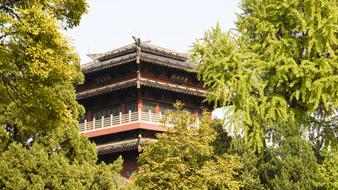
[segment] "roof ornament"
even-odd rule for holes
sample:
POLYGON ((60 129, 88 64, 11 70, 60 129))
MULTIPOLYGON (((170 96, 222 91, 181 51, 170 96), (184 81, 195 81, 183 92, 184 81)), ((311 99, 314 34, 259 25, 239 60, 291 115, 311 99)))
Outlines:
POLYGON ((134 39, 137 51, 137 53, 136 51, 137 55, 140 55, 141 51, 141 39, 134 36, 131 37, 134 39))

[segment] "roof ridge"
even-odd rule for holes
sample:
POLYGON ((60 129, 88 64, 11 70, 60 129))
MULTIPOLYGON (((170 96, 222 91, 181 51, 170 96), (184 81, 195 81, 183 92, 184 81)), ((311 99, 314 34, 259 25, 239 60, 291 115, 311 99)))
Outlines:
POLYGON ((110 50, 103 53, 98 53, 88 54, 86 55, 95 60, 96 60, 101 58, 105 56, 114 54, 125 51, 126 50, 130 49, 134 47, 136 47, 135 43, 130 43, 132 44, 128 44, 121 47, 110 50))
MULTIPOLYGON (((141 49, 141 51, 147 49, 154 51, 160 54, 161 53, 162 53, 174 56, 177 59, 184 62, 188 60, 189 56, 189 54, 176 51, 153 44, 148 41, 142 41, 140 45, 141 49)), ((121 47, 113 49, 112 50, 101 53, 99 53, 87 54, 87 56, 91 58, 93 61, 103 59, 106 57, 114 57, 115 54, 117 56, 125 51, 127 52, 129 50, 130 52, 134 47, 136 52, 136 46, 138 46, 134 43, 132 43, 121 47)))
POLYGON ((149 48, 154 49, 160 51, 162 51, 166 53, 175 55, 181 57, 185 59, 188 59, 188 55, 190 55, 188 53, 184 53, 176 51, 166 48, 163 47, 155 44, 149 43, 141 43, 141 49, 142 47, 142 46, 146 48, 149 48))

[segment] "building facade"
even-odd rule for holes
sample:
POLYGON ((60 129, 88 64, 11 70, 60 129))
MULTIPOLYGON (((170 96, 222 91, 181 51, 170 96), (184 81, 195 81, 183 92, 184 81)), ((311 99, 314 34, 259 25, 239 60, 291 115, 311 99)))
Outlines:
POLYGON ((79 122, 80 131, 92 141, 96 143, 99 159, 107 163, 111 163, 121 155, 124 160, 123 169, 121 175, 128 178, 138 168, 137 159, 142 150, 142 147, 149 141, 156 141, 156 134, 164 132, 166 129, 160 121, 163 115, 168 110, 173 109, 173 105, 176 101, 180 101, 194 114, 196 119, 201 116, 202 108, 205 106, 203 102, 206 91, 201 82, 197 80, 197 75, 195 71, 195 65, 188 62, 187 55, 156 46, 136 39, 135 43, 101 54, 93 54, 89 55, 93 60, 92 62, 82 65, 82 70, 85 76, 85 83, 77 87, 77 100, 86 108, 86 114, 79 122))

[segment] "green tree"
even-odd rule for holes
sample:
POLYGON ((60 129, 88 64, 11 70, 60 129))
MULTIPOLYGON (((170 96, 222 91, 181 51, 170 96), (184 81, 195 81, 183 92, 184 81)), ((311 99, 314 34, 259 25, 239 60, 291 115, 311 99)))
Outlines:
POLYGON ((263 184, 261 183, 260 176, 260 169, 261 160, 257 156, 255 151, 246 143, 245 144, 245 139, 239 136, 238 136, 230 141, 232 142, 231 143, 229 149, 227 149, 228 154, 233 155, 237 155, 240 157, 240 161, 243 165, 244 166, 239 172, 239 179, 242 183, 244 185, 240 188, 243 190, 256 190, 263 189, 263 184))
MULTIPOLYGON (((243 166, 239 171, 238 169, 239 175, 239 179, 242 184, 241 190, 248 190, 263 189, 263 185, 261 184, 260 177, 260 173, 259 169, 261 161, 259 157, 257 157, 255 150, 250 147, 240 135, 234 136, 230 132, 229 134, 225 131, 224 127, 214 127, 216 138, 213 142, 212 145, 215 151, 214 154, 219 155, 226 153, 229 155, 235 155, 239 156, 240 161, 243 166)), ((220 123, 225 123, 226 118, 220 123)), ((218 167, 222 167, 219 164, 218 167)))
POLYGON ((324 159, 323 163, 321 164, 319 169, 320 173, 321 176, 323 180, 320 186, 321 186, 321 188, 326 190, 333 189, 338 189, 338 147, 332 147, 330 150, 322 152, 324 159))
MULTIPOLYGON (((327 121, 331 120, 338 105, 338 91, 336 87, 338 83, 337 48, 337 27, 338 23, 337 2, 328 0, 321 1, 311 0, 272 1, 264 0, 243 0, 241 4, 242 11, 237 20, 236 34, 222 32, 218 26, 206 33, 205 37, 195 43, 193 50, 193 60, 199 64, 199 72, 201 78, 209 88, 208 99, 214 101, 223 106, 231 105, 233 111, 232 120, 236 126, 245 130, 245 135, 251 138, 258 148, 264 146, 264 138, 269 130, 286 125, 303 126, 310 126, 310 122, 315 122, 314 117, 327 121)), ((328 144, 337 142, 336 135, 327 135, 325 139, 328 144)), ((326 130, 332 134, 333 130, 326 130)))
POLYGON ((309 189, 319 182, 314 173, 318 167, 313 159, 313 155, 320 157, 322 151, 337 145, 338 135, 337 131, 338 89, 338 66, 337 62, 338 32, 338 6, 337 1, 325 0, 296 0, 280 1, 258 0, 242 0, 241 5, 242 12, 238 16, 235 32, 223 33, 218 25, 207 32, 205 36, 194 44, 192 59, 199 65, 198 69, 200 77, 208 88, 207 100, 230 110, 229 125, 243 131, 245 143, 256 152, 263 164, 265 160, 273 173, 268 173, 265 177, 269 179, 276 179, 271 182, 264 181, 269 188, 290 187, 309 189), (292 172, 306 172, 310 172, 301 176, 295 176, 292 172), (302 168, 294 168, 288 167, 300 162, 306 162, 297 166, 302 168), (291 151, 290 147, 304 152, 300 156, 298 152, 291 151), (284 181, 290 182, 289 186, 280 186, 284 181), (284 132, 288 130, 295 132, 297 136, 284 132), (314 153, 308 146, 309 141, 313 145, 314 153), (268 147, 267 142, 274 146, 279 148, 268 147), (293 138, 302 138, 298 142, 293 138), (289 145, 284 139, 290 139, 289 145), (304 181, 310 182, 308 186, 304 181))
POLYGON ((145 148, 139 159, 140 168, 136 178, 136 184, 145 189, 240 189, 242 183, 239 179, 239 172, 243 166, 239 158, 236 154, 231 155, 222 150, 222 154, 217 154, 213 144, 220 144, 215 142, 217 138, 215 128, 223 126, 216 121, 210 122, 210 115, 204 115, 199 127, 195 127, 195 119, 189 111, 179 108, 174 112, 169 112, 164 122, 169 122, 174 126, 168 128, 168 132, 158 135, 158 142, 148 144, 145 148))
POLYGON ((278 190, 289 189, 306 189, 311 190, 320 186, 321 180, 319 173, 319 166, 318 164, 310 142, 306 140, 302 132, 297 128, 286 128, 277 134, 281 137, 278 141, 278 145, 277 143, 266 148, 265 162, 260 167, 262 175, 262 182, 267 189, 274 189, 278 190))
POLYGON ((0 189, 108 189, 113 187, 112 175, 118 172, 109 165, 96 165, 97 160, 95 146, 84 137, 80 135, 77 125, 77 117, 85 111, 76 101, 74 85, 79 84, 84 80, 80 69, 78 57, 66 38, 62 35, 60 23, 65 30, 78 25, 81 17, 87 10, 87 3, 83 0, 2 0, 0 4, 0 189))

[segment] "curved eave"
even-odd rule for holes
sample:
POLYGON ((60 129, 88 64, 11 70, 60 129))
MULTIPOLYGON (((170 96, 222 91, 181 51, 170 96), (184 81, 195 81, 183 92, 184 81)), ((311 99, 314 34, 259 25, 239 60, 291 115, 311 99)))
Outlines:
POLYGON ((173 51, 169 49, 158 46, 152 44, 144 43, 142 44, 141 42, 141 52, 146 52, 157 55, 163 56, 174 59, 179 60, 184 62, 188 59, 188 55, 183 53, 178 53, 180 52, 173 51))
POLYGON ((112 52, 108 52, 101 55, 103 56, 97 57, 98 60, 103 61, 114 58, 124 55, 132 53, 136 53, 136 48, 135 44, 131 44, 126 46, 110 51, 112 52))
POLYGON ((102 145, 97 145, 97 150, 98 154, 103 155, 111 153, 122 152, 122 151, 135 150, 140 146, 142 147, 146 145, 148 141, 158 141, 155 139, 140 139, 136 138, 138 139, 132 139, 116 142, 114 142, 102 145))
MULTIPOLYGON (((146 86, 161 89, 180 93, 192 95, 196 96, 205 97, 206 94, 206 90, 203 90, 184 86, 180 85, 176 85, 171 83, 162 82, 149 79, 141 78, 139 79, 141 86, 146 86)), ((137 85, 137 79, 131 79, 126 81, 125 81, 100 87, 93 89, 87 90, 80 92, 77 93, 77 100, 88 98, 99 95, 126 88, 137 85)))
POLYGON ((196 65, 192 64, 192 63, 180 61, 164 57, 152 54, 142 52, 140 56, 140 59, 143 61, 155 64, 161 65, 166 67, 173 68, 180 70, 183 70, 189 72, 195 72, 194 70, 196 67, 196 65))
MULTIPOLYGON (((124 64, 132 62, 135 62, 137 55, 138 54, 134 52, 129 54, 118 57, 117 57, 100 62, 99 60, 96 60, 92 62, 82 65, 82 70, 84 74, 87 74, 104 70, 124 64)), ((182 70, 188 72, 195 72, 196 65, 193 64, 188 62, 185 62, 169 58, 149 53, 141 52, 140 57, 141 61, 144 61, 149 63, 161 65, 165 67, 179 69, 177 70, 182 70)))
POLYGON ((95 96, 102 94, 107 93, 121 89, 126 88, 133 86, 136 86, 136 79, 132 79, 130 80, 129 80, 113 84, 108 85, 93 89, 84 91, 82 92, 78 92, 77 95, 77 100, 83 99, 95 96))
POLYGON ((84 74, 92 73, 95 72, 111 68, 122 64, 129 63, 136 60, 136 53, 132 53, 127 55, 126 55, 110 59, 106 60, 101 62, 97 60, 87 64, 83 65, 82 70, 84 74))
POLYGON ((203 97, 205 97, 206 92, 207 91, 198 89, 187 87, 183 87, 185 86, 171 84, 169 83, 161 82, 153 80, 141 78, 140 80, 140 84, 144 86, 146 86, 156 88, 167 90, 181 93, 186 94, 203 97))

